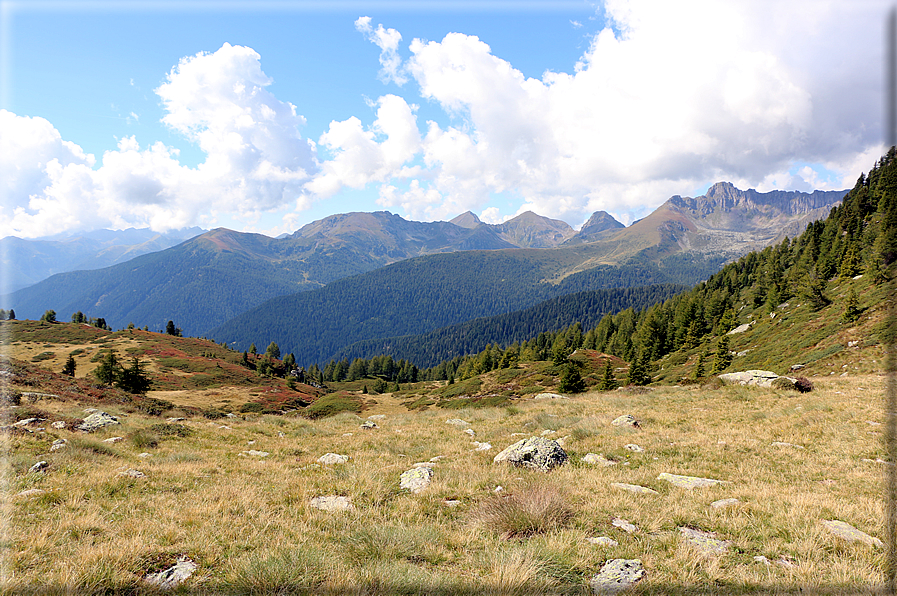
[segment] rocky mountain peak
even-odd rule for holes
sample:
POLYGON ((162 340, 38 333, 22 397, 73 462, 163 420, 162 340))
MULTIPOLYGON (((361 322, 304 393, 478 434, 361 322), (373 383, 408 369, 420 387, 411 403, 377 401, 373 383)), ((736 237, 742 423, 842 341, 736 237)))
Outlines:
POLYGON ((472 229, 483 223, 477 216, 470 211, 468 211, 450 220, 451 223, 464 228, 472 229))

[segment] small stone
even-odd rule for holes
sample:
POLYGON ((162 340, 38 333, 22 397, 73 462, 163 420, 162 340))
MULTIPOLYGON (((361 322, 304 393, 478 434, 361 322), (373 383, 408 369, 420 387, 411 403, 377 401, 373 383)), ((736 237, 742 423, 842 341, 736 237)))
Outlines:
POLYGON ((859 341, 848 341, 848 347, 856 347, 859 343, 859 341))
POLYGON ((806 365, 802 364, 794 364, 789 367, 791 371, 795 371, 800 370, 806 367, 806 365))
POLYGON ((112 444, 117 443, 123 441, 123 437, 117 436, 115 437, 111 437, 104 440, 102 442, 112 444))
POLYGON ((182 417, 170 417, 165 420, 170 423, 175 423, 185 421, 186 419, 182 417))
POLYGON ((611 522, 613 526, 619 528, 628 533, 633 533, 637 531, 637 527, 626 520, 621 518, 613 518, 612 522, 611 522))
POLYGON ((51 446, 50 451, 53 452, 65 448, 67 445, 67 439, 61 438, 54 441, 51 446))
POLYGON ((827 520, 822 523, 830 532, 842 539, 852 542, 861 542, 869 546, 874 546, 882 549, 884 545, 880 539, 873 537, 859 530, 848 523, 838 520, 827 520))
POLYGON ((345 437, 349 437, 353 436, 353 433, 349 432, 347 433, 345 433, 341 436, 345 437))
POLYGON ((286 436, 284 432, 280 431, 278 433, 278 437, 281 438, 285 438, 286 436))
POLYGON ((427 488, 431 481, 434 472, 432 468, 426 467, 416 467, 402 473, 400 477, 400 488, 409 490, 413 493, 417 494, 427 488))
POLYGON ((540 434, 540 436, 549 436, 556 433, 556 431, 547 429, 545 430, 543 430, 540 434))
POLYGON ((382 420, 386 418, 386 416, 382 414, 374 414, 376 415, 372 415, 368 416, 368 420, 382 420))
POLYGON ((345 463, 349 460, 348 456, 334 453, 327 453, 318 458, 317 462, 321 464, 328 465, 335 465, 345 463))
POLYGON ((459 419, 448 419, 450 420, 446 420, 446 424, 448 424, 458 426, 467 426, 470 424, 469 423, 463 420, 459 419))
POLYGON ((65 421, 56 421, 52 423, 51 422, 51 427, 55 429, 65 429, 67 425, 65 421))
POLYGON ((726 335, 732 335, 747 332, 750 328, 752 323, 745 323, 729 331, 726 335))
POLYGON ((656 478, 659 480, 664 480, 675 486, 691 490, 690 489, 707 487, 727 483, 724 481, 706 478, 695 477, 678 475, 666 473, 662 473, 656 478))
POLYGON ((252 456, 263 457, 267 457, 271 454, 269 452, 254 450, 247 450, 249 451, 244 451, 239 454, 241 456, 252 456))
POLYGON ((584 462, 593 465, 597 465, 605 467, 616 465, 618 462, 607 459, 602 455, 593 453, 589 453, 580 459, 584 462))
POLYGON ((40 495, 45 493, 47 491, 40 489, 27 489, 29 490, 24 490, 16 494, 16 497, 28 498, 40 495))
POLYGON ((40 461, 32 465, 29 469, 29 473, 41 473, 46 471, 49 466, 48 462, 44 461, 40 461))
POLYGON ((435 456, 429 460, 430 462, 435 463, 439 461, 445 457, 443 456, 435 456))
POLYGON ((118 474, 119 475, 137 479, 138 478, 144 478, 147 476, 142 472, 135 469, 129 469, 118 474))
POLYGON ((461 500, 450 499, 452 500, 447 500, 443 501, 443 504, 447 507, 448 507, 452 508, 457 507, 461 504, 461 500))
POLYGON ((754 556, 752 561, 756 562, 761 563, 767 566, 770 566, 771 564, 767 557, 766 557, 762 555, 758 556, 754 556))
POLYGON ((105 412, 96 411, 85 418, 81 424, 77 426, 77 429, 86 432, 92 432, 106 426, 120 424, 117 418, 105 412))
POLYGON ((180 557, 175 565, 159 573, 147 575, 145 579, 146 582, 164 589, 169 589, 178 585, 191 576, 198 566, 187 557, 180 557))
POLYGON ((464 432, 472 437, 475 436, 475 432, 473 429, 469 428, 464 431, 464 432))
POLYGON ((617 541, 609 537, 602 536, 600 537, 590 537, 586 538, 586 541, 594 545, 614 547, 620 545, 617 541))
POLYGON ((486 442, 482 442, 474 441, 473 443, 475 446, 475 451, 481 451, 490 450, 492 447, 490 443, 486 442))
POLYGON ((625 444, 624 448, 633 452, 639 453, 644 452, 644 449, 640 446, 636 444, 625 444))
POLYGON ((645 576, 645 571, 640 560, 636 559, 613 559, 605 563, 597 574, 591 578, 589 583, 596 596, 612 595, 620 593, 639 581, 645 576))
POLYGON ((256 443, 256 440, 252 440, 247 442, 248 445, 252 445, 256 443))
POLYGON ((355 508, 349 497, 341 496, 320 496, 311 499, 309 505, 313 508, 325 511, 345 511, 354 510, 355 508))
POLYGON ((548 399, 569 399, 561 394, 547 392, 543 392, 536 395, 533 399, 539 400, 548 399))
POLYGON ((619 417, 612 421, 612 425, 620 427, 623 426, 638 428, 640 427, 640 423, 630 414, 619 416, 619 417))
POLYGON ((711 503, 711 507, 717 509, 722 509, 730 507, 735 506, 741 503, 740 499, 734 498, 728 498, 715 501, 711 503))
POLYGON ((499 493, 503 491, 504 491, 504 487, 500 485, 499 485, 492 491, 495 493, 499 493))
POLYGON ((21 428, 40 421, 44 420, 44 419, 33 417, 27 418, 19 421, 13 424, 12 426, 17 428, 21 428))
POLYGON ((634 493, 639 494, 652 494, 656 495, 660 493, 651 489, 643 486, 623 483, 612 483, 611 486, 634 493))
POLYGON ((98 412, 98 409, 96 408, 85 408, 83 411, 88 414, 98 412))
POLYGON ((378 425, 372 421, 368 420, 364 422, 359 426, 364 430, 369 430, 378 428, 378 425))
POLYGON ((712 532, 707 532, 685 527, 679 527, 680 534, 685 539, 688 544, 704 554, 710 556, 722 554, 726 552, 731 544, 731 541, 720 540, 716 538, 716 534, 712 532))
POLYGON ((804 450, 805 448, 803 446, 785 442, 776 441, 776 442, 771 443, 771 446, 776 447, 787 447, 804 450))

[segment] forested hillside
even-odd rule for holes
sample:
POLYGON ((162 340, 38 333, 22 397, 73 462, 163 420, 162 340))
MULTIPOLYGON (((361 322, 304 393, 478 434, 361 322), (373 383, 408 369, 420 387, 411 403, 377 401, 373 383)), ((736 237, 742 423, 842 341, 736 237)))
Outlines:
MULTIPOLYGON (((558 284, 544 283, 578 258, 573 250, 514 250, 495 252, 476 251, 429 256, 405 261, 365 274, 337 281, 317 290, 275 298, 255 309, 237 317, 211 332, 211 336, 238 349, 245 349, 253 342, 259 345, 274 341, 286 351, 293 352, 300 363, 326 362, 344 348, 359 341, 425 333, 443 327, 481 317, 507 313, 526 308, 548 299, 580 291, 616 287, 630 287, 671 282, 666 273, 653 264, 624 266, 602 266, 565 277, 558 284)), ((700 266, 693 271, 704 272, 700 266)))
POLYGON ((547 321, 541 333, 518 345, 488 346, 480 353, 444 362, 423 374, 431 379, 482 373, 474 363, 504 358, 506 352, 519 353, 521 358, 553 359, 557 362, 582 347, 613 355, 633 363, 640 372, 639 382, 649 383, 653 373, 671 380, 669 371, 661 373, 661 366, 671 369, 688 365, 694 377, 728 370, 734 356, 741 357, 747 367, 766 366, 784 375, 790 362, 811 363, 842 351, 846 342, 831 335, 845 335, 865 315, 871 324, 873 313, 879 323, 867 327, 863 337, 853 341, 854 346, 873 346, 882 342, 885 322, 880 306, 892 290, 897 258, 897 151, 893 147, 866 176, 862 174, 841 205, 832 209, 827 219, 812 223, 802 235, 744 256, 689 290, 642 310, 630 308, 603 317, 595 326, 575 324, 555 333, 547 321), (730 350, 730 341, 748 348, 736 353, 730 350), (735 336, 728 333, 740 325, 744 331, 735 336))
POLYGON ((349 346, 336 355, 334 359, 352 361, 357 358, 369 359, 376 355, 390 355, 410 361, 421 367, 431 367, 442 361, 481 351, 484 346, 492 344, 505 346, 537 336, 541 332, 557 331, 577 322, 588 328, 595 327, 604 316, 629 308, 642 309, 667 299, 685 290, 686 286, 667 284, 625 288, 615 288, 573 293, 548 300, 529 308, 505 314, 477 319, 439 329, 426 334, 362 341, 349 346))

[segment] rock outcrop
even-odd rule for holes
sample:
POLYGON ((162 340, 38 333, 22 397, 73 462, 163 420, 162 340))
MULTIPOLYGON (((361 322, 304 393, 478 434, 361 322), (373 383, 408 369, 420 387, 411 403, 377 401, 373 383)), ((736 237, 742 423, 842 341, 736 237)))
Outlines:
POLYGON ((494 457, 494 463, 509 463, 513 465, 546 471, 567 463, 569 457, 562 447, 556 441, 540 437, 532 437, 518 441, 494 457))

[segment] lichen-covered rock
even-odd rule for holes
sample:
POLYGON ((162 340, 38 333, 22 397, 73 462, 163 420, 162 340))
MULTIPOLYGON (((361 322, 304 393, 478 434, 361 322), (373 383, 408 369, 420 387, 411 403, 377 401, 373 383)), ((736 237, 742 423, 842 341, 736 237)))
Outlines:
POLYGON ((822 523, 831 533, 838 537, 851 542, 861 542, 869 546, 874 546, 878 548, 883 548, 884 544, 880 539, 871 536, 859 530, 848 523, 838 520, 827 520, 822 523))
POLYGON ((776 373, 760 370, 747 370, 749 371, 720 374, 719 378, 725 382, 733 384, 764 387, 764 388, 771 388, 773 381, 779 377, 776 373))
POLYGON ((129 469, 119 473, 120 476, 124 476, 136 479, 147 477, 143 472, 135 469, 129 469))
POLYGON ((586 541, 593 545, 613 547, 620 545, 617 541, 609 537, 602 536, 600 537, 590 537, 586 538, 586 541))
POLYGON ((309 502, 310 507, 321 510, 333 512, 336 511, 345 511, 354 510, 355 508, 349 497, 341 496, 320 496, 311 499, 309 502))
POLYGON ((178 585, 191 576, 198 566, 187 557, 181 557, 174 566, 158 573, 146 575, 145 581, 150 584, 157 586, 163 589, 169 589, 178 585))
POLYGON ((49 465, 47 461, 39 461, 29 468, 29 473, 42 473, 48 469, 49 465))
POLYGON ((546 471, 567 463, 568 455, 556 441, 542 437, 531 437, 519 441, 508 447, 493 458, 494 463, 509 463, 513 465, 546 471))
POLYGON ((639 453, 644 452, 644 448, 636 444, 625 444, 624 448, 633 452, 639 453))
POLYGON ((237 455, 245 457, 247 456, 260 457, 267 457, 271 454, 268 452, 256 450, 249 450, 238 453, 240 454, 237 455))
POLYGON ((612 483, 611 486, 634 493, 639 494, 651 494, 656 495, 660 493, 651 489, 643 486, 624 483, 612 483))
POLYGON ((536 395, 533 399, 539 400, 546 399, 569 399, 561 394, 547 392, 543 392, 536 395))
POLYGON ((589 453, 581 458, 581 462, 582 461, 589 464, 601 466, 606 467, 617 465, 616 461, 609 460, 602 455, 593 453, 589 453))
POLYGON ((613 518, 611 522, 613 526, 621 529, 626 532, 630 534, 636 532, 638 528, 627 520, 620 518, 613 518))
POLYGON ((642 579, 646 575, 640 559, 613 559, 605 563, 597 574, 590 579, 590 586, 596 596, 617 594, 625 590, 642 579))
POLYGON ((627 426, 637 428, 641 425, 631 414, 626 414, 619 417, 612 421, 612 426, 627 426))
POLYGON ((106 426, 120 424, 117 418, 105 412, 100 411, 96 411, 85 418, 81 424, 77 426, 77 429, 86 432, 93 432, 106 426))
POLYGON ((400 477, 400 488, 409 490, 413 493, 418 493, 424 490, 430 484, 433 474, 433 469, 429 467, 422 466, 415 467, 402 473, 400 477))
POLYGON ((732 541, 724 540, 719 540, 714 532, 707 532, 685 527, 679 527, 680 534, 687 543, 701 553, 708 556, 713 556, 722 554, 726 552, 732 541))
POLYGON ((458 426, 469 426, 469 423, 461 419, 448 419, 450 420, 446 420, 446 424, 448 424, 458 426))
POLYGON ((371 420, 367 420, 361 424, 360 427, 361 428, 365 430, 369 430, 379 428, 377 424, 371 420))
POLYGON ((349 460, 348 456, 334 453, 327 453, 318 458, 318 463, 326 465, 333 465, 345 463, 349 460))
POLYGON ((717 480, 713 479, 687 476, 665 473, 661 473, 656 479, 666 481, 675 486, 682 488, 689 489, 708 487, 726 483, 725 481, 717 480))
POLYGON ((61 438, 53 441, 53 442, 50 448, 51 452, 59 450, 65 448, 67 445, 67 439, 61 438))
POLYGON ((712 502, 710 506, 716 509, 723 509, 735 506, 740 504, 742 502, 736 498, 726 498, 728 499, 723 499, 712 502))

